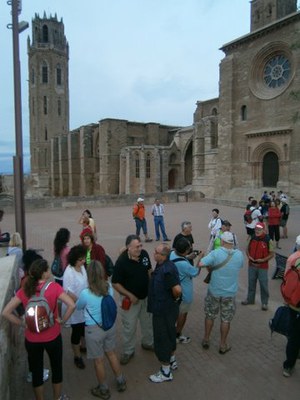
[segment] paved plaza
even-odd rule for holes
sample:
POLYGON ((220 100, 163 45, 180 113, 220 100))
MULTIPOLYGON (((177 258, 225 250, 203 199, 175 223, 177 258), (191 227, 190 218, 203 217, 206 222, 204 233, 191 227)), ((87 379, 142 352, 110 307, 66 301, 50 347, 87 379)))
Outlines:
MULTIPOLYGON (((237 311, 231 326, 229 341, 233 349, 225 355, 218 354, 219 328, 219 320, 217 320, 212 334, 210 350, 203 350, 201 345, 204 329, 204 317, 203 308, 206 286, 203 282, 205 270, 194 280, 195 300, 192 310, 189 314, 184 333, 192 338, 191 343, 178 345, 177 352, 178 370, 174 372, 174 381, 155 385, 148 380, 148 376, 159 369, 159 364, 154 354, 141 349, 139 339, 137 343, 135 357, 123 369, 128 382, 128 390, 123 393, 117 393, 111 369, 107 368, 108 382, 111 388, 112 399, 144 400, 183 399, 196 400, 200 399, 249 400, 298 400, 300 396, 300 360, 292 378, 283 378, 282 373, 286 339, 276 334, 271 337, 268 322, 276 309, 282 302, 279 290, 280 280, 270 280, 270 294, 269 312, 261 311, 259 296, 255 305, 245 306, 240 305, 241 300, 245 299, 247 288, 247 268, 246 264, 240 275, 240 286, 237 298, 237 311)), ((244 251, 246 244, 246 235, 243 223, 243 209, 201 202, 167 204, 165 221, 168 236, 173 239, 180 230, 180 223, 185 220, 192 221, 195 249, 207 250, 209 232, 207 225, 211 215, 211 209, 215 207, 219 208, 221 218, 229 220, 232 224, 232 231, 237 234, 240 247, 244 251)), ((43 249, 42 255, 51 262, 54 234, 61 227, 67 227, 71 232, 71 245, 78 243, 81 229, 77 222, 81 214, 81 209, 60 210, 28 212, 26 216, 27 234, 27 247, 43 249)), ((134 221, 131 216, 132 206, 116 207, 90 209, 97 224, 99 242, 110 256, 115 260, 128 234, 135 233, 134 221)), ((85 370, 78 370, 74 365, 69 337, 71 331, 65 327, 63 332, 64 340, 64 392, 68 394, 72 400, 82 400, 95 398, 88 391, 97 384, 92 362, 87 360, 85 370)), ((289 255, 293 247, 295 238, 300 232, 300 206, 291 207, 291 214, 288 224, 290 238, 280 241, 281 254, 289 255)), ((2 225, 2 230, 14 231, 14 215, 6 213, 2 225)), ((150 210, 150 204, 146 204, 150 237, 154 238, 154 226, 150 210)), ((31 386, 24 381, 17 384, 24 385, 24 399, 33 399, 31 386)), ((153 259, 154 246, 158 243, 144 243, 144 247, 153 259)), ((52 399, 50 382, 45 384, 45 400, 52 399)), ((275 261, 271 260, 270 276, 274 270, 275 261)), ((120 335, 117 348, 121 349, 120 335)), ((49 361, 45 358, 46 366, 49 361)))

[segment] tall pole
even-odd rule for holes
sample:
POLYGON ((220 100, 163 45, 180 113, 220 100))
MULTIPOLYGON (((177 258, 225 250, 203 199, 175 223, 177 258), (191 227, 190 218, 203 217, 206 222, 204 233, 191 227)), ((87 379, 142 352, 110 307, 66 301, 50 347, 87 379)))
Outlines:
POLYGON ((23 156, 23 144, 22 129, 21 84, 20 59, 19 58, 19 28, 18 15, 20 11, 20 0, 11 0, 12 10, 12 22, 13 44, 13 59, 14 81, 14 97, 15 119, 15 130, 16 154, 14 157, 14 184, 15 206, 15 221, 16 231, 20 233, 23 241, 23 249, 26 250, 26 237, 25 218, 24 195, 24 191, 23 156))

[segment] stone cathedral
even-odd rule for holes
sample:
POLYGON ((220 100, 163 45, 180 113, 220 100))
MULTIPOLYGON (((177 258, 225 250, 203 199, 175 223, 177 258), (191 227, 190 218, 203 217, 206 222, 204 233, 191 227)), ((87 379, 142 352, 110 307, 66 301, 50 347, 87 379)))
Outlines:
POLYGON ((69 48, 64 32, 64 24, 55 17, 35 16, 32 23, 32 40, 28 42, 31 169, 34 185, 40 194, 58 196, 118 194, 150 194, 188 188, 197 196, 213 198, 228 196, 236 190, 245 191, 262 188, 278 188, 300 199, 300 14, 297 10, 297 0, 251 0, 250 33, 224 44, 221 48, 224 54, 220 64, 219 97, 197 102, 192 127, 167 126, 156 123, 142 123, 107 118, 69 132, 69 92, 68 69, 69 48))

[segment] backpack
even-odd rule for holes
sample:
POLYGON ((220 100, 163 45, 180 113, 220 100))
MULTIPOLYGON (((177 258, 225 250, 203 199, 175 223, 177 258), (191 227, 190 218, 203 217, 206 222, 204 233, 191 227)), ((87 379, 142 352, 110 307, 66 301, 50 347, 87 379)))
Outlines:
POLYGON ((114 324, 116 320, 117 314, 117 306, 114 299, 111 295, 107 294, 109 295, 103 296, 101 304, 102 325, 99 324, 90 313, 86 307, 86 310, 89 315, 98 326, 105 331, 109 330, 114 324))
POLYGON ((271 335, 274 332, 281 334, 287 337, 289 336, 290 328, 290 312, 289 307, 285 306, 280 306, 276 311, 273 318, 269 320, 269 326, 271 330, 271 335))
POLYGON ((62 277, 64 273, 61 257, 58 255, 56 255, 52 263, 51 267, 51 271, 54 276, 60 278, 62 277))
POLYGON ((35 294, 31 296, 25 309, 25 320, 27 328, 32 332, 39 333, 45 330, 54 325, 54 316, 52 311, 47 300, 44 295, 46 290, 52 282, 48 280, 43 286, 40 292, 35 294))
POLYGON ((280 288, 281 289, 281 293, 286 303, 295 307, 300 307, 300 269, 294 266, 292 266, 286 273, 283 278, 283 281, 280 288))
POLYGON ((244 214, 244 222, 247 224, 251 224, 253 220, 252 219, 252 211, 250 210, 246 210, 244 214))

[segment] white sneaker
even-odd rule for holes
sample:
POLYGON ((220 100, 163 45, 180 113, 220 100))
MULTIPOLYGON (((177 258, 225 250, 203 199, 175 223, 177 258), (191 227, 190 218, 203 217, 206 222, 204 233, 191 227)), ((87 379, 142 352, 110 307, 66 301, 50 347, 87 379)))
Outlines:
POLYGON ((170 361, 170 368, 173 370, 177 370, 178 369, 178 365, 176 359, 174 361, 170 361))
POLYGON ((152 382, 157 383, 161 383, 167 381, 171 381, 173 380, 173 376, 171 372, 170 371, 168 375, 164 374, 164 373, 162 369, 160 369, 157 373, 149 376, 149 378, 152 382))
MULTIPOLYGON (((49 378, 49 369, 44 369, 43 372, 43 381, 46 382, 49 378)), ((32 382, 32 372, 29 372, 26 379, 27 382, 30 383, 32 382)))
POLYGON ((185 344, 190 343, 191 339, 190 337, 181 335, 182 336, 177 337, 176 342, 177 340, 177 343, 185 344))

